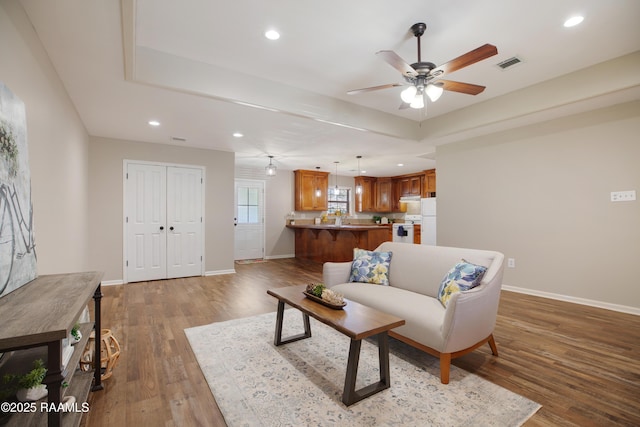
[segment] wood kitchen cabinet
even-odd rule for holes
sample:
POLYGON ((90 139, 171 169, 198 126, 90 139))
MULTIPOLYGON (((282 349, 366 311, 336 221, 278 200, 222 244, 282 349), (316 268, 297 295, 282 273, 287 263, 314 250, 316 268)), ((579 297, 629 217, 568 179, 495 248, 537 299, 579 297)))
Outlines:
POLYGON ((399 185, 400 197, 415 196, 422 196, 422 183, 424 179, 424 174, 417 174, 415 175, 410 175, 404 176, 399 178, 399 185))
POLYGON ((360 186, 361 191, 359 194, 356 190, 355 199, 355 208, 356 212, 370 212, 375 210, 375 202, 374 185, 377 178, 362 176, 358 176, 354 178, 356 189, 360 186))
POLYGON ((393 185, 393 180, 390 178, 377 178, 375 182, 375 211, 380 212, 391 212, 392 208, 392 201, 394 196, 393 185))
POLYGON ((328 209, 328 199, 327 195, 328 189, 328 172, 304 170, 294 170, 295 184, 295 211, 320 211, 328 209))
POLYGON ((436 193, 436 172, 435 168, 430 170, 426 170, 424 175, 425 183, 423 192, 422 197, 431 197, 432 193, 436 193))

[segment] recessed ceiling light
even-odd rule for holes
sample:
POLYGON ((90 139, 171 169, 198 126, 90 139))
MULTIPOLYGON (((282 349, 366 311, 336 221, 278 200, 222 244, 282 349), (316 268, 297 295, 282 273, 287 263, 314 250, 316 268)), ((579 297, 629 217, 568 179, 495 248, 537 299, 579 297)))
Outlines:
POLYGON ((398 162, 397 166, 401 167, 405 165, 403 163, 399 163, 398 162))
POLYGON ((233 136, 237 138, 240 138, 244 136, 243 134, 239 132, 235 132, 234 134, 233 132, 233 136))
POLYGON ((156 127, 154 126, 159 126, 160 124, 160 122, 156 120, 149 120, 148 123, 150 125, 156 127))
POLYGON ((270 40, 277 40, 280 38, 280 34, 275 30, 269 30, 265 32, 265 37, 269 39, 270 40))
POLYGON ((564 27, 572 27, 577 25, 581 23, 584 19, 584 17, 582 16, 573 16, 565 21, 564 23, 564 27))

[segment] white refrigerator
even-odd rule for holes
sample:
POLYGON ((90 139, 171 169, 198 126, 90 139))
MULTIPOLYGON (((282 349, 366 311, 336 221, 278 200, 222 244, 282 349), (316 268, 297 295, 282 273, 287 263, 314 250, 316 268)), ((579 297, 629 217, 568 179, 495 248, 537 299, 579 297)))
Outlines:
POLYGON ((436 198, 422 198, 421 201, 421 244, 428 245, 436 245, 436 198))

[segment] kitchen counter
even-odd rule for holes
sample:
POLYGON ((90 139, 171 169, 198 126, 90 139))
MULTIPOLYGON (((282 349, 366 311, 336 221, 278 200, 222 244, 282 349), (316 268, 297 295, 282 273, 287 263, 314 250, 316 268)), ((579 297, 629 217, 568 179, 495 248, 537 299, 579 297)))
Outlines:
POLYGON ((345 224, 337 226, 333 224, 303 224, 297 225, 287 225, 287 228, 311 229, 326 230, 356 230, 354 231, 363 230, 367 230, 385 228, 390 228, 392 224, 380 224, 382 225, 374 224, 345 224))
POLYGON ((298 225, 286 225, 295 232, 295 254, 297 258, 305 259, 320 262, 341 262, 353 260, 353 248, 373 250, 383 242, 391 240, 391 225, 359 224, 347 224, 338 226, 331 224, 302 224, 298 225))

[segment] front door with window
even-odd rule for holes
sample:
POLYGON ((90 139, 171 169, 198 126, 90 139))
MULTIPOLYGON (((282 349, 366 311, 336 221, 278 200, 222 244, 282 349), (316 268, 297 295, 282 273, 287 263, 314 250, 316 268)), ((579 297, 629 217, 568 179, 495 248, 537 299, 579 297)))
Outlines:
POLYGON ((250 180, 236 180, 235 185, 235 249, 234 260, 258 259, 264 257, 264 181, 250 180))

